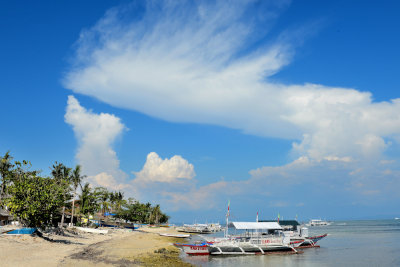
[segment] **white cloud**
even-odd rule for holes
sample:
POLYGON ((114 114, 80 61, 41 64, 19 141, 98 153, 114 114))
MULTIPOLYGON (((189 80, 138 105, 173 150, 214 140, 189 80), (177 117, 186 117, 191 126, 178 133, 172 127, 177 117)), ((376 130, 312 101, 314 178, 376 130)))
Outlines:
MULTIPOLYGON (((136 173, 133 187, 152 200, 165 201, 180 209, 211 209, 216 205, 230 196, 246 196, 246 202, 250 192, 254 198, 262 196, 295 203, 294 198, 302 200, 302 205, 311 206, 316 195, 326 201, 346 201, 361 197, 368 203, 397 198, 395 190, 400 184, 396 161, 381 156, 392 143, 400 143, 400 98, 384 102, 374 102, 371 93, 316 84, 290 85, 271 81, 272 76, 290 63, 296 44, 287 32, 284 38, 276 38, 266 35, 283 7, 261 9, 260 13, 267 14, 260 20, 246 16, 247 4, 229 5, 222 1, 214 5, 202 4, 185 9, 176 8, 172 2, 157 3, 149 1, 144 14, 131 20, 131 8, 113 8, 91 29, 83 31, 77 45, 76 63, 64 79, 65 86, 75 92, 91 96, 115 106, 133 110, 172 122, 188 122, 214 124, 240 130, 248 134, 294 140, 293 151, 298 159, 279 167, 266 166, 250 171, 250 178, 239 181, 221 181, 197 187, 193 166, 180 156, 162 160, 157 154, 150 153, 142 170, 136 173), (253 45, 266 37, 270 37, 267 45, 253 45), (256 24, 267 29, 261 33, 256 24)), ((112 147, 115 138, 121 134, 123 126, 119 119, 109 114, 95 114, 82 108, 71 96, 65 120, 72 125, 80 143, 77 157, 98 183, 124 187, 126 174, 120 175, 119 162, 112 147), (99 127, 102 133, 97 136, 90 124, 101 125, 111 123, 116 127, 99 127)), ((302 29, 294 38, 307 34, 307 29, 302 29)))
POLYGON ((209 210, 213 209, 220 204, 219 200, 219 196, 226 199, 227 193, 232 186, 232 182, 220 181, 211 184, 199 187, 200 188, 193 187, 183 192, 170 191, 164 190, 159 193, 159 195, 163 200, 165 202, 169 203, 173 210, 209 210))
POLYGON ((122 190, 127 188, 128 186, 129 188, 129 184, 122 184, 116 180, 113 176, 105 172, 103 172, 93 176, 89 176, 90 181, 94 184, 100 186, 105 187, 112 190, 122 190))
MULTIPOLYGON (((269 30, 282 7, 272 4, 266 7, 262 20, 250 19, 245 14, 251 4, 241 3, 236 6, 217 1, 215 5, 206 4, 188 5, 183 9, 171 3, 157 4, 149 2, 141 19, 126 20, 133 11, 128 8, 113 8, 91 29, 83 31, 78 43, 77 64, 65 77, 65 86, 76 92, 92 96, 112 105, 134 110, 159 118, 176 122, 189 122, 215 124, 241 130, 246 133, 270 137, 297 139, 293 146, 294 151, 314 159, 333 158, 369 158, 381 154, 388 145, 387 139, 398 140, 400 135, 400 98, 387 102, 373 102, 370 93, 344 88, 337 88, 314 84, 288 85, 272 82, 269 78, 290 62, 293 43, 288 32, 285 38, 270 39, 269 44, 251 50, 244 50, 260 38, 260 32, 254 29, 258 24, 269 30)), ((295 38, 308 33, 304 30, 296 34, 295 38)), ((265 36, 267 29, 261 36, 265 36)))
POLYGON ((277 208, 288 207, 289 205, 289 203, 285 201, 271 201, 269 205, 271 207, 279 207, 277 208))
POLYGON ((163 159, 159 157, 157 153, 152 152, 148 154, 146 162, 140 172, 135 172, 136 177, 135 182, 143 182, 147 183, 152 182, 164 182, 166 183, 177 182, 180 180, 188 179, 192 179, 195 175, 194 166, 177 154, 169 159, 163 159))
POLYGON ((116 153, 113 149, 113 145, 115 141, 122 133, 125 128, 119 118, 111 114, 102 113, 96 114, 91 111, 83 108, 74 96, 69 96, 67 106, 65 117, 65 122, 71 125, 78 141, 78 148, 76 156, 79 163, 82 167, 83 174, 87 175, 90 182, 96 185, 104 186, 115 191, 126 187, 125 181, 128 175, 119 169, 119 162, 116 153))
POLYGON ((380 168, 359 162, 343 160, 314 160, 302 157, 292 162, 278 167, 267 166, 250 171, 250 178, 237 181, 219 181, 203 186, 187 185, 186 189, 174 190, 158 188, 156 197, 164 203, 168 203, 171 209, 188 210, 213 210, 228 199, 235 199, 238 203, 243 201, 249 206, 257 206, 261 203, 267 203, 269 207, 280 208, 312 207, 324 202, 327 206, 335 203, 342 206, 348 204, 350 200, 363 205, 392 205, 393 200, 398 201, 398 194, 397 189, 400 185, 399 171, 389 171, 384 167, 380 168))

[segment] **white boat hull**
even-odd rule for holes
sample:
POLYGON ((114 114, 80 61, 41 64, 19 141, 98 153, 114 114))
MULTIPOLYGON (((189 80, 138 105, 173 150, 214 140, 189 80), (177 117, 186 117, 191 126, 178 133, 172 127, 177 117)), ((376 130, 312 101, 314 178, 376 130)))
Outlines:
POLYGON ((163 233, 159 233, 160 236, 170 237, 179 238, 188 238, 192 235, 188 234, 173 234, 163 233))
POLYGON ((76 227, 77 230, 90 233, 103 234, 108 234, 108 230, 98 229, 86 228, 80 227, 76 227))

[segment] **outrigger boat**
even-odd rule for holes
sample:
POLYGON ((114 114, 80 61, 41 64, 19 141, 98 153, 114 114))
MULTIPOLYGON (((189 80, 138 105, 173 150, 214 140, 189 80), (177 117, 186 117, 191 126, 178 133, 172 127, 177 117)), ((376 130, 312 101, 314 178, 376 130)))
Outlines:
POLYGON ((278 223, 274 222, 231 222, 235 229, 240 230, 244 230, 245 232, 239 235, 232 235, 225 239, 218 242, 215 242, 209 246, 209 251, 211 255, 229 255, 252 254, 263 254, 271 252, 289 252, 298 253, 290 244, 290 238, 283 233, 282 228, 278 223))
POLYGON ((233 227, 237 230, 243 231, 238 235, 228 235, 230 209, 228 204, 228 210, 226 216, 226 226, 224 236, 223 238, 215 238, 213 239, 205 238, 207 242, 195 244, 187 244, 175 243, 174 245, 179 247, 189 255, 236 255, 259 254, 263 254, 273 252, 281 252, 298 253, 290 243, 290 237, 283 232, 283 228, 276 222, 258 222, 258 212, 257 215, 257 222, 232 222, 233 227))
MULTIPOLYGON (((328 234, 319 235, 313 236, 309 236, 308 228, 304 227, 303 228, 297 220, 280 220, 279 223, 282 227, 285 234, 289 236, 290 236, 290 244, 296 248, 301 248, 320 247, 316 245, 317 242, 327 236, 328 234)), ((272 220, 261 220, 261 222, 272 222, 272 220)))
POLYGON ((209 250, 209 246, 213 244, 208 242, 203 242, 201 243, 188 244, 180 243, 174 243, 174 245, 182 249, 186 254, 191 255, 198 255, 196 256, 208 255, 210 254, 209 250))
POLYGON ((316 236, 301 238, 291 237, 291 245, 292 245, 296 248, 304 248, 319 247, 319 245, 316 245, 317 242, 327 236, 329 234, 325 234, 316 236))
POLYGON ((206 242, 195 244, 187 244, 175 243, 174 245, 181 248, 185 252, 190 255, 237 255, 260 254, 264 254, 274 252, 284 252, 297 253, 297 252, 290 243, 290 237, 285 235, 282 230, 282 228, 277 222, 232 222, 233 227, 237 230, 245 231, 241 234, 237 235, 228 235, 227 229, 224 238, 217 238, 213 239, 207 238, 206 242))
POLYGON ((179 232, 191 233, 204 234, 209 234, 221 231, 222 228, 220 224, 218 223, 213 223, 211 224, 193 224, 191 225, 185 224, 181 227, 178 227, 177 230, 179 232))

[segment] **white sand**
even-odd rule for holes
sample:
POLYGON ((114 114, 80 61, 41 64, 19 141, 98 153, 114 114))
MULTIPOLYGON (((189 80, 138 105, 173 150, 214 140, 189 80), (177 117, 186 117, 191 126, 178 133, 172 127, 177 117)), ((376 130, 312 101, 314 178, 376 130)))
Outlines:
POLYGON ((55 235, 49 235, 57 242, 50 242, 38 237, 34 237, 27 235, 11 236, 13 235, 0 235, 0 266, 107 266, 122 265, 124 260, 128 261, 127 265, 133 265, 134 260, 139 256, 154 252, 155 249, 171 246, 171 239, 167 237, 161 237, 157 233, 178 233, 170 228, 142 228, 142 230, 150 233, 134 231, 132 232, 113 230, 108 235, 84 233, 74 236, 67 237, 55 235))

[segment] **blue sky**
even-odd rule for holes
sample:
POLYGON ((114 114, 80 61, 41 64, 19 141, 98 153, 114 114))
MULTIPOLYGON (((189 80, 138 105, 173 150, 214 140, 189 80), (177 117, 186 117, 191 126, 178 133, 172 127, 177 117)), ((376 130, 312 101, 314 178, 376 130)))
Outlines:
POLYGON ((232 219, 253 220, 258 210, 261 218, 275 218, 279 212, 284 218, 294 218, 296 213, 302 221, 318 217, 330 219, 389 218, 399 215, 400 196, 396 190, 400 185, 399 158, 400 126, 399 74, 400 44, 398 12, 400 5, 392 1, 249 1, 232 4, 222 2, 183 2, 178 5, 169 2, 121 1, 14 1, 1 4, 0 13, 0 54, 2 122, 0 132, 0 153, 10 150, 15 159, 27 159, 46 176, 55 160, 71 166, 80 163, 91 184, 106 186, 111 190, 123 190, 126 196, 161 204, 175 222, 223 221, 227 200, 231 201, 232 219))

